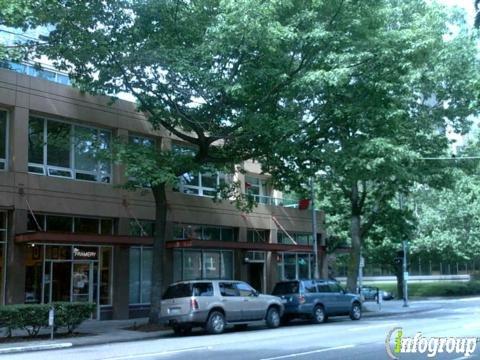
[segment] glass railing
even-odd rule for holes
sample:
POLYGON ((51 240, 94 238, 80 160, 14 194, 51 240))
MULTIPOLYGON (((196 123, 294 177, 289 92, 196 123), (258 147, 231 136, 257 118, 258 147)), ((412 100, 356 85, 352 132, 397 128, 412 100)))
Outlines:
POLYGON ((18 73, 24 74, 32 76, 54 82, 65 85, 71 85, 70 79, 67 75, 54 71, 46 69, 40 69, 34 65, 17 63, 6 61, 0 62, 0 67, 14 71, 18 73))
POLYGON ((298 208, 298 200, 283 198, 279 198, 267 196, 259 195, 252 195, 254 199, 254 201, 260 204, 275 206, 280 206, 294 208, 298 208))

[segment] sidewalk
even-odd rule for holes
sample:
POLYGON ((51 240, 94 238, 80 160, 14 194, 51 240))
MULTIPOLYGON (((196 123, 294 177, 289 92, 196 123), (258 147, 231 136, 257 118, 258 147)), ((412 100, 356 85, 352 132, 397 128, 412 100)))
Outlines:
POLYGON ((441 304, 438 302, 434 302, 421 300, 415 301, 410 301, 408 307, 403 307, 403 300, 392 300, 388 301, 383 301, 380 305, 373 301, 363 302, 363 317, 373 317, 390 316, 411 313, 423 312, 428 311, 435 310, 441 308, 441 304))
MULTIPOLYGON (((142 319, 104 321, 98 321, 90 320, 83 323, 76 331, 87 335, 82 336, 52 340, 44 340, 26 341, 6 343, 0 343, 0 355, 11 353, 63 348, 123 342, 153 339, 168 336, 173 336, 172 330, 167 330, 147 332, 128 330, 125 329, 136 325, 145 324, 148 320, 144 318, 142 319)), ((363 317, 365 318, 395 315, 428 311, 437 309, 441 307, 440 301, 415 301, 411 302, 409 307, 403 308, 403 301, 394 300, 382 302, 381 308, 374 302, 366 302, 362 305, 364 310, 363 317)), ((42 334, 48 333, 48 329, 43 329, 42 334)))

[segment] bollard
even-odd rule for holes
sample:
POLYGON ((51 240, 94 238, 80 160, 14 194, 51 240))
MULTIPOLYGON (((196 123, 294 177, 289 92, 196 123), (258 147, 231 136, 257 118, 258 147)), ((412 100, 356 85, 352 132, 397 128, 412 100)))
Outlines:
POLYGON ((49 311, 48 320, 48 324, 51 328, 51 332, 50 337, 52 341, 54 338, 54 326, 55 320, 54 322, 55 312, 54 307, 52 306, 49 311))

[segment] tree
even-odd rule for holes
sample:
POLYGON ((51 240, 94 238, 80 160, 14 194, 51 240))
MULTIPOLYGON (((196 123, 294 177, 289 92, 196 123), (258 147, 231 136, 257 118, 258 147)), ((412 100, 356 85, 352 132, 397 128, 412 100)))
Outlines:
POLYGON ((182 173, 198 169, 220 169, 249 158, 259 158, 274 143, 281 142, 295 127, 299 104, 293 101, 297 82, 306 77, 314 64, 323 60, 338 43, 332 41, 340 34, 345 34, 345 24, 360 17, 355 8, 347 5, 358 1, 344 1, 340 5, 335 1, 318 2, 310 1, 207 0, 189 1, 120 0, 112 1, 94 0, 46 1, 34 10, 37 23, 50 24, 53 29, 32 52, 31 56, 47 55, 60 70, 68 72, 76 85, 84 91, 112 96, 125 92, 135 97, 139 111, 144 112, 155 130, 164 129, 194 149, 194 155, 173 153, 162 146, 156 149, 142 150, 130 146, 120 147, 116 153, 139 183, 150 183, 156 204, 156 228, 154 242, 150 321, 158 321, 163 284, 161 276, 164 252, 166 215, 165 190, 182 173), (336 22, 341 9, 342 15, 341 29, 336 22))
POLYGON ((287 183, 294 187, 305 182, 306 177, 314 176, 325 190, 320 195, 331 198, 330 202, 334 204, 341 199, 349 202, 348 213, 342 214, 348 218, 351 247, 347 286, 352 291, 356 291, 360 250, 380 215, 392 209, 392 200, 400 193, 407 194, 414 184, 428 184, 432 187, 444 186, 452 181, 452 175, 444 164, 433 164, 422 158, 444 154, 448 149, 447 127, 463 134, 469 127, 468 115, 477 113, 476 103, 478 96, 478 64, 475 40, 467 29, 463 16, 456 11, 450 12, 434 3, 418 0, 399 1, 389 0, 372 4, 358 3, 356 9, 363 17, 350 23, 348 35, 328 57, 328 61, 321 62, 304 83, 298 84, 296 101, 302 104, 303 117, 297 125, 299 130, 285 142, 286 147, 273 150, 262 161, 267 171, 273 174, 279 184, 287 183))

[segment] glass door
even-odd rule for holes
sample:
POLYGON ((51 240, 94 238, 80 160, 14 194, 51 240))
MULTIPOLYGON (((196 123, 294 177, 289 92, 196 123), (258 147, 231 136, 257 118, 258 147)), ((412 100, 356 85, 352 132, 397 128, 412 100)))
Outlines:
POLYGON ((96 302, 96 299, 93 298, 93 285, 94 281, 93 262, 74 262, 72 272, 72 302, 96 302))

